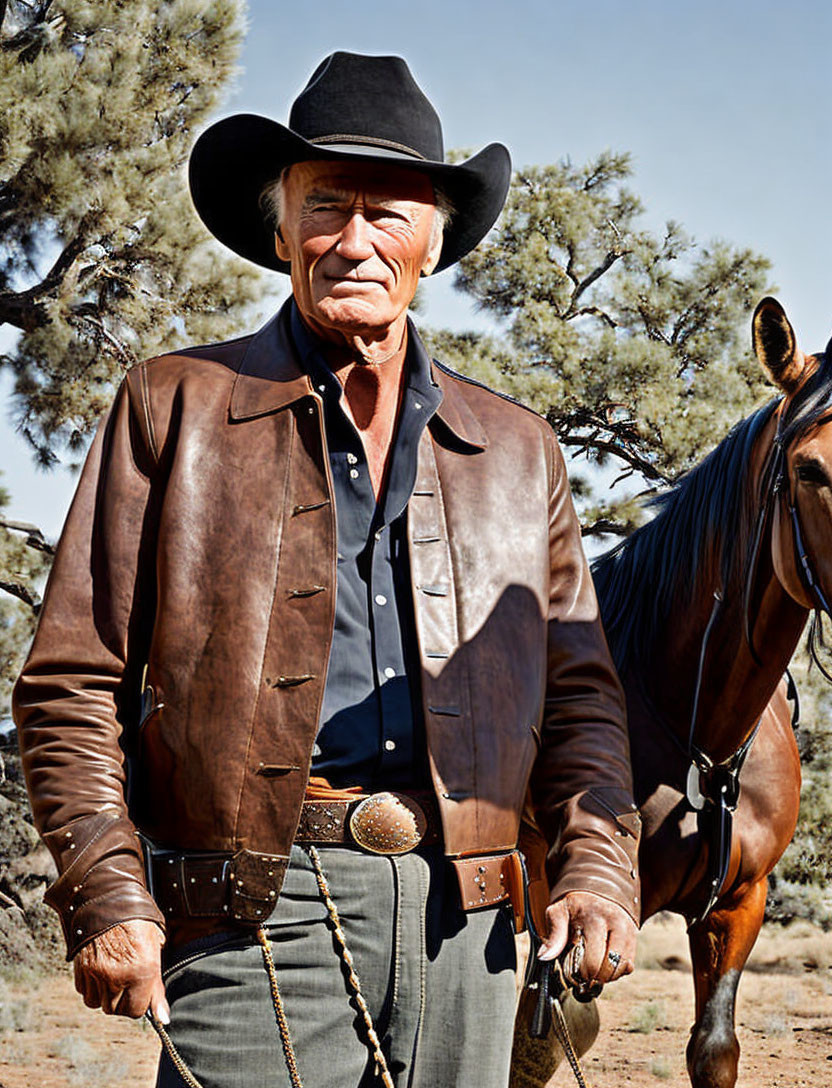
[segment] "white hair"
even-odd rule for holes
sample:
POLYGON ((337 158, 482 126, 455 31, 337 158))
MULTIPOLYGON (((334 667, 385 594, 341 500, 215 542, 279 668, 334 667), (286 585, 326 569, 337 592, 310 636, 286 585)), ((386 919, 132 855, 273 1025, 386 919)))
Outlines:
MULTIPOLYGON (((271 181, 263 188, 259 200, 260 207, 266 221, 275 232, 279 231, 282 218, 284 193, 283 188, 291 164, 282 170, 279 176, 271 181)), ((433 241, 438 230, 444 232, 457 212, 453 202, 443 189, 433 181, 435 209, 433 241)))

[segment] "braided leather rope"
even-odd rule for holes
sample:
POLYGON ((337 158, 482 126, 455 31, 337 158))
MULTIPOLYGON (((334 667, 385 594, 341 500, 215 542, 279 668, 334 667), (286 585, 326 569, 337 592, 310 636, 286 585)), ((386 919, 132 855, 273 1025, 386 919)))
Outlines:
POLYGON ((576 1080, 580 1088, 588 1088, 579 1058, 573 1044, 566 1019, 559 998, 555 996, 551 1001, 554 1013, 554 1020, 555 1030, 576 1080))
POLYGON ((190 1088, 202 1088, 201 1084, 191 1072, 182 1058, 165 1028, 155 1015, 148 1009, 145 1016, 148 1021, 156 1032, 167 1055, 184 1083, 190 1088))
POLYGON ((310 845, 305 847, 313 864, 320 894, 326 906, 337 943, 340 957, 347 969, 349 985, 363 1018, 367 1037, 367 1044, 376 1064, 376 1072, 385 1088, 395 1088, 376 1032, 371 1014, 361 990, 359 978, 355 969, 353 957, 348 948, 337 908, 332 898, 317 850, 314 846, 310 845))
MULTIPOLYGON (((272 1001, 288 1073, 293 1088, 303 1088, 298 1069, 282 999, 279 991, 275 966, 268 937, 261 926, 257 931, 257 939, 262 951, 264 963, 269 979, 272 1001)), ((167 1055, 187 1088, 204 1088, 188 1067, 163 1024, 158 1019, 149 1008, 145 1015, 156 1032, 167 1055)))
POLYGON ((257 929, 257 938, 262 950, 264 963, 268 974, 274 1010, 279 1032, 285 1060, 291 1083, 293 1088, 303 1088, 299 1073, 283 1004, 279 991, 276 971, 271 949, 271 944, 262 926, 257 929))

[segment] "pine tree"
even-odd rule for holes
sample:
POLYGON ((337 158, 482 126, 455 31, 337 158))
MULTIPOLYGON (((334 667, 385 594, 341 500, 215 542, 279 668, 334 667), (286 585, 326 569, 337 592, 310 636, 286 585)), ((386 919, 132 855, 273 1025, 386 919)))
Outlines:
MULTIPOLYGON (((641 226, 642 204, 626 185, 631 173, 629 155, 606 152, 580 168, 569 162, 517 171, 499 227, 460 266, 455 284, 498 322, 499 332, 489 335, 434 333, 428 337, 437 355, 462 370, 514 396, 548 417, 566 451, 586 451, 590 462, 603 467, 614 454, 623 477, 649 487, 667 483, 693 464, 760 400, 771 396, 750 350, 750 310, 765 291, 770 263, 758 254, 717 241, 700 247, 673 221, 660 236, 641 226)), ((573 474, 573 487, 587 532, 629 532, 640 514, 631 500, 597 496, 592 477, 573 474)))
MULTIPOLYGON (((20 330, 15 344, 0 360, 14 380, 13 420, 43 466, 79 449, 109 403, 124 372, 138 360, 189 343, 223 339, 246 325, 245 311, 261 292, 263 280, 251 264, 235 259, 210 238, 191 206, 183 167, 193 140, 231 87, 245 28, 242 0, 11 0, 0 9, 0 323, 20 330)), ((37 539, 9 528, 0 511, 0 586, 23 602, 24 612, 7 601, 0 616, 3 696, 16 669, 37 602, 37 565, 21 562, 21 541, 37 539)))

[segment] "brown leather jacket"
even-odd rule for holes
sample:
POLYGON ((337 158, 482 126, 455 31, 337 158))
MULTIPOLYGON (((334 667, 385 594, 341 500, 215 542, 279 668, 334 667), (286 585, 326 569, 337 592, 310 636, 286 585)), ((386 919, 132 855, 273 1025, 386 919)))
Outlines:
MULTIPOLYGON (((335 604, 336 526, 322 426, 322 402, 292 354, 285 309, 257 335, 154 359, 129 373, 96 437, 64 528, 32 650, 15 690, 14 708, 36 824, 56 860, 60 876, 46 896, 61 916, 70 954, 107 927, 132 917, 164 921, 146 889, 136 826, 158 843, 194 850, 239 852, 237 869, 248 877, 233 909, 275 900, 299 816, 322 699, 335 604)), ((417 480, 409 509, 409 540, 425 720, 433 779, 449 856, 513 849, 528 785, 537 819, 550 844, 549 875, 553 898, 575 888, 596 891, 638 916, 635 865, 638 819, 633 810, 624 703, 602 631, 560 453, 550 427, 535 414, 435 364, 432 372, 445 397, 419 447, 417 480)))

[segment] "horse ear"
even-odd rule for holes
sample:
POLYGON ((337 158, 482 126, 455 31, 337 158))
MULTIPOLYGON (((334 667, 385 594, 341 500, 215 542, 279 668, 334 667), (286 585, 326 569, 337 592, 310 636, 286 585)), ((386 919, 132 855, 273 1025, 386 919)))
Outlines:
POLYGON ((752 321, 752 337, 754 350, 760 364, 770 380, 788 395, 794 392, 802 380, 806 364, 805 356, 797 347, 794 331, 781 304, 773 297, 766 297, 757 305, 752 321))

